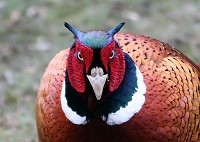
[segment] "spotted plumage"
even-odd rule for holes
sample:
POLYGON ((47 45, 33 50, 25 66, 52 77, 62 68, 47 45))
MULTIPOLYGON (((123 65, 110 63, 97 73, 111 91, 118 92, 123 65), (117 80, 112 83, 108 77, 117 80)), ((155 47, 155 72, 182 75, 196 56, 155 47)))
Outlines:
POLYGON ((193 141, 200 142, 200 68, 194 63, 179 51, 169 45, 146 36, 127 33, 118 33, 120 26, 119 26, 107 32, 96 30, 86 33, 80 32, 71 28, 70 29, 76 36, 73 47, 63 50, 56 55, 49 64, 42 79, 37 98, 36 107, 36 117, 39 141, 43 142, 80 141, 145 141, 150 142, 159 141, 175 141, 173 142, 193 141), (103 90, 101 98, 95 97, 95 91, 86 76, 97 77, 92 74, 104 75, 108 73, 103 90), (84 63, 79 59, 83 59, 84 63))

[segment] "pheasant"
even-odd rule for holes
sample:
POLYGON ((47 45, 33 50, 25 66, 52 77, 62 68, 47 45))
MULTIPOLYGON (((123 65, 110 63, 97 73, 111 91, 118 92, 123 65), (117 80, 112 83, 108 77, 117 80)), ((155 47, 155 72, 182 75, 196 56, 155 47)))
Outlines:
POLYGON ((191 141, 196 142, 200 142, 200 68, 182 53, 173 47, 167 44, 155 39, 141 35, 128 33, 118 33, 125 23, 121 23, 113 29, 107 31, 99 30, 92 30, 88 32, 83 32, 78 30, 66 22, 64 26, 74 34, 75 40, 70 48, 65 49, 59 52, 50 62, 41 80, 36 102, 36 115, 38 138, 40 142, 100 142, 108 141, 133 142, 166 142, 168 141, 181 142, 191 141))

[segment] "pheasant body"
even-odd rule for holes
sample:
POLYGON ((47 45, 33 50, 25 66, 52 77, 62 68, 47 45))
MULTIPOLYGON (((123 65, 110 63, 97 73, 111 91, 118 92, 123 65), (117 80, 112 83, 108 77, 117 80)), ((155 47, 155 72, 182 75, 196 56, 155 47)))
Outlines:
MULTIPOLYGON (((111 126, 107 124, 98 117, 90 120, 87 124, 83 125, 74 124, 68 119, 63 111, 60 96, 68 67, 67 62, 71 49, 67 49, 62 51, 55 56, 49 64, 41 81, 41 84, 38 93, 36 107, 36 116, 39 141, 44 142, 49 141, 47 142, 76 141, 150 141, 181 141, 200 141, 200 72, 200 68, 196 65, 180 52, 169 45, 154 39, 140 35, 132 34, 126 33, 128 34, 115 34, 114 39, 122 49, 123 53, 127 53, 131 58, 139 69, 143 76, 146 87, 145 100, 144 104, 139 112, 135 113, 128 121, 119 125, 115 125, 111 126)), ((87 104, 93 109, 94 105, 92 104, 87 104)), ((101 99, 105 99, 103 95, 101 99)), ((87 99, 95 99, 89 97, 87 99)))

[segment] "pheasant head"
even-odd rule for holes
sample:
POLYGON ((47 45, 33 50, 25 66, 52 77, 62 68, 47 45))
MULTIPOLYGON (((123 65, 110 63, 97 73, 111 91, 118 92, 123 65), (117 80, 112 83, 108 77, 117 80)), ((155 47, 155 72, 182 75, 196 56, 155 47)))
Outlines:
MULTIPOLYGON (((133 96, 138 90, 138 81, 142 80, 141 84, 141 88, 143 88, 142 95, 139 99, 139 109, 144 102, 144 94, 146 89, 143 82, 143 78, 137 67, 135 65, 133 61, 129 56, 129 55, 123 52, 118 43, 114 38, 114 35, 122 28, 125 23, 121 23, 114 28, 110 30, 106 31, 100 30, 94 30, 87 32, 82 32, 73 27, 69 24, 65 22, 65 27, 71 31, 75 35, 75 40, 69 51, 69 55, 67 59, 67 63, 66 81, 63 96, 61 96, 61 102, 68 106, 65 106, 71 109, 70 113, 63 108, 68 119, 77 124, 82 124, 94 117, 98 117, 100 116, 103 120, 112 125, 115 124, 120 124, 129 120, 136 111, 132 108, 130 109, 131 113, 128 113, 127 112, 129 111, 127 107, 133 101, 133 96), (81 117, 74 118, 71 112, 76 112, 74 113, 81 117), (117 111, 127 108, 127 110, 120 112, 117 111), (120 115, 120 118, 112 118, 111 116, 115 117, 120 115), (127 113, 127 114, 122 117, 123 113, 127 113), (81 121, 76 118, 81 118, 81 121), (62 101, 62 97, 64 101, 62 101)), ((138 101, 136 98, 134 101, 138 101)))

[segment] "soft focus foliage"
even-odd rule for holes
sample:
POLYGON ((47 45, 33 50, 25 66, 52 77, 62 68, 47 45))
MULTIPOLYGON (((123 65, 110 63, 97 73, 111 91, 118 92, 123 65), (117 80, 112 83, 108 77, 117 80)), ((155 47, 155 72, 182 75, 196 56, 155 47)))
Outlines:
POLYGON ((84 32, 92 29, 103 29, 107 30, 114 27, 120 22, 125 21, 126 25, 122 28, 121 32, 132 32, 149 36, 168 43, 182 51, 190 58, 194 61, 200 63, 200 13, 200 0, 176 0, 172 1, 160 0, 107 0, 106 2, 99 0, 95 0, 91 1, 87 0, 83 1, 79 0, 17 0, 1 0, 0 5, 0 79, 0 141, 12 142, 15 141, 20 141, 30 142, 37 141, 37 135, 35 123, 35 101, 41 77, 44 72, 46 67, 53 56, 61 50, 70 46, 73 40, 73 36, 63 25, 65 20, 84 32))

